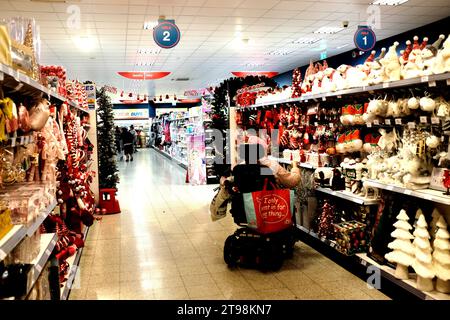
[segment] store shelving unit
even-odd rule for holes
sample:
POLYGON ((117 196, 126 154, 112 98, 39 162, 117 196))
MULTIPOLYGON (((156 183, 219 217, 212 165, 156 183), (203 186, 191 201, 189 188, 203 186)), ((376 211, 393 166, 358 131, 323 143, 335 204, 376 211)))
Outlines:
POLYGON ((445 196, 442 191, 438 191, 429 189, 412 190, 404 187, 393 185, 383 183, 376 180, 368 179, 364 181, 370 186, 381 189, 403 194, 431 201, 437 203, 445 205, 450 206, 450 196, 445 196))
POLYGON ((0 241, 0 261, 4 259, 26 236, 31 237, 37 230, 45 219, 52 211, 55 207, 57 203, 55 199, 48 207, 41 211, 41 214, 29 226, 23 225, 15 225, 0 241))
MULTIPOLYGON (((71 290, 76 277, 77 272, 83 249, 84 248, 79 248, 76 254, 70 257, 66 260, 69 263, 70 267, 68 275, 67 280, 61 289, 60 293, 61 295, 60 300, 67 300, 69 296, 71 290)), ((83 232, 83 239, 86 239, 89 229, 90 228, 86 227, 85 228, 83 232)))
POLYGON ((311 101, 315 102, 322 101, 326 101, 327 98, 340 98, 347 96, 364 93, 372 93, 376 91, 390 89, 405 87, 416 85, 427 85, 431 87, 435 86, 437 82, 446 81, 447 85, 450 85, 450 73, 446 73, 434 75, 396 81, 388 82, 376 85, 358 87, 337 91, 318 94, 305 94, 298 98, 294 98, 271 101, 256 104, 244 107, 239 107, 239 109, 253 108, 257 108, 265 106, 288 103, 299 102, 303 102, 307 103, 311 101))
POLYGON ((159 149, 156 147, 154 147, 155 152, 156 151, 167 158, 174 161, 178 163, 179 166, 185 169, 187 169, 187 167, 188 165, 186 161, 183 161, 180 159, 175 158, 171 156, 171 155, 164 151, 159 149))
MULTIPOLYGON (((415 274, 410 274, 410 279, 406 280, 402 280, 398 279, 394 276, 395 270, 386 265, 381 265, 368 257, 366 253, 358 253, 351 256, 344 256, 351 260, 354 264, 363 266, 364 267, 373 266, 379 269, 382 277, 400 287, 410 293, 423 300, 450 300, 450 295, 441 293, 435 291, 431 292, 424 292, 417 289, 415 278, 415 274)), ((315 239, 320 241, 325 245, 335 249, 336 247, 336 242, 325 238, 326 237, 319 237, 315 232, 297 224, 297 228, 303 233, 315 239)))
POLYGON ((56 233, 49 233, 45 234, 42 234, 41 237, 40 251, 38 255, 31 263, 33 266, 31 270, 28 275, 27 293, 28 294, 34 286, 42 271, 50 257, 55 246, 57 241, 58 237, 56 233))
POLYGON ((47 88, 35 80, 29 77, 21 72, 10 67, 0 63, 0 81, 3 80, 3 84, 7 87, 12 88, 14 92, 20 93, 25 95, 38 96, 46 96, 50 99, 51 98, 55 99, 61 102, 66 102, 72 107, 84 112, 88 112, 88 110, 82 108, 76 103, 71 101, 47 88))
POLYGON ((376 199, 369 199, 359 196, 347 191, 336 190, 336 191, 329 188, 318 187, 318 188, 314 189, 319 192, 325 193, 329 195, 347 200, 361 205, 377 205, 380 201, 376 199))
POLYGON ((16 225, 1 239, 0 240, 0 261, 1 261, 20 243, 26 235, 27 233, 27 228, 23 225, 16 225))

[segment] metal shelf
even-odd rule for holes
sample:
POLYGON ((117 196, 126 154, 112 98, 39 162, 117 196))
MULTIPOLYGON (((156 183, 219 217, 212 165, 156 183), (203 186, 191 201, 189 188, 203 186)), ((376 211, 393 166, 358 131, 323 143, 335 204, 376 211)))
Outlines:
POLYGON ((244 107, 236 107, 240 109, 253 108, 286 103, 301 102, 309 102, 310 99, 316 102, 320 100, 325 101, 329 97, 334 97, 341 98, 341 97, 360 93, 364 93, 394 88, 405 87, 428 83, 429 85, 438 81, 446 81, 446 85, 450 85, 450 72, 441 74, 433 75, 403 80, 388 82, 376 85, 358 87, 354 88, 337 91, 318 94, 305 94, 298 98, 292 98, 260 103, 244 107))
POLYGON ((446 205, 450 207, 450 196, 444 195, 442 191, 438 191, 429 189, 414 190, 408 189, 404 187, 386 184, 375 180, 367 179, 364 181, 370 186, 377 188, 382 189, 415 197, 446 205))
POLYGON ((328 188, 319 187, 315 189, 315 190, 332 196, 341 198, 361 205, 377 205, 380 201, 376 199, 368 199, 354 194, 346 191, 340 191, 342 190, 335 191, 328 188))
POLYGON ((34 286, 49 258, 52 253, 57 241, 58 237, 56 233, 49 233, 41 235, 40 251, 38 255, 31 263, 33 266, 31 270, 30 270, 27 287, 27 295, 31 290, 34 286))
POLYGON ((429 292, 424 292, 417 289, 416 280, 415 281, 416 274, 410 274, 410 279, 404 280, 397 279, 394 275, 395 270, 385 265, 381 265, 376 262, 370 258, 364 253, 360 253, 355 255, 359 263, 365 267, 369 265, 377 267, 381 271, 381 275, 386 279, 401 287, 421 299, 426 300, 450 300, 450 295, 441 293, 435 291, 429 292))
POLYGON ((36 219, 27 229, 27 236, 31 237, 37 230, 43 222, 47 217, 53 210, 56 206, 57 204, 56 198, 48 207, 41 211, 41 213, 36 219))
MULTIPOLYGON (((284 164, 288 164, 288 165, 292 164, 293 160, 291 160, 283 158, 279 158, 271 156, 269 156, 269 159, 277 161, 284 164)), ((298 166, 302 168, 315 170, 316 168, 316 167, 308 163, 298 163, 298 166)))
MULTIPOLYGON (((369 266, 374 266, 381 271, 381 276, 397 285, 407 291, 424 300, 450 300, 450 295, 441 293, 435 291, 431 292, 424 292, 417 289, 415 278, 416 274, 410 274, 410 279, 404 280, 397 279, 394 275, 395 270, 385 265, 381 265, 369 258, 366 253, 356 253, 355 255, 349 256, 345 256, 352 261, 365 267, 369 266)), ((323 243, 333 248, 337 247, 336 246, 336 242, 319 236, 311 230, 297 224, 297 228, 303 232, 319 240, 323 243)))
POLYGON ((46 218, 52 211, 56 206, 57 203, 55 199, 51 205, 46 208, 42 211, 40 216, 30 225, 28 227, 24 225, 15 225, 0 241, 0 261, 4 259, 26 236, 31 237, 35 233, 46 218))
MULTIPOLYGON (((0 79, 2 78, 1 73, 3 76, 3 83, 14 91, 26 95, 30 95, 34 96, 43 95, 47 95, 50 99, 50 97, 62 102, 66 102, 67 99, 47 88, 35 80, 22 73, 21 72, 10 67, 0 63, 0 79)), ((80 107, 74 102, 69 101, 68 104, 73 107, 84 112, 88 112, 89 111, 80 107)))
MULTIPOLYGON (((60 299, 63 300, 67 300, 74 283, 76 276, 83 249, 84 248, 79 248, 76 254, 70 257, 66 260, 69 263, 70 267, 67 279, 62 288, 60 293, 61 295, 60 299)), ((87 234, 89 229, 89 227, 85 227, 83 234, 83 239, 86 241, 87 234)))
POLYGON ((24 225, 15 225, 4 237, 0 239, 0 261, 1 261, 19 244, 26 235, 27 231, 24 225))

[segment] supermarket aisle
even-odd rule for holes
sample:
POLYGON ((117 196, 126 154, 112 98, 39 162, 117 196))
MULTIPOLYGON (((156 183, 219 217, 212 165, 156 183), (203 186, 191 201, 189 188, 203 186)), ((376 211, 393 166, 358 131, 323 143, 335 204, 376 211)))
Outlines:
POLYGON ((106 217, 91 228, 81 260, 78 283, 79 288, 72 290, 70 299, 388 299, 376 290, 369 290, 365 283, 303 243, 298 243, 294 258, 287 261, 279 272, 265 274, 255 270, 229 270, 223 261, 222 254, 224 239, 236 229, 231 217, 214 223, 209 219, 208 206, 213 195, 212 186, 190 186, 185 183, 185 171, 153 150, 140 150, 135 156, 135 161, 130 163, 120 162, 121 178, 119 197, 122 210, 121 214, 106 217))

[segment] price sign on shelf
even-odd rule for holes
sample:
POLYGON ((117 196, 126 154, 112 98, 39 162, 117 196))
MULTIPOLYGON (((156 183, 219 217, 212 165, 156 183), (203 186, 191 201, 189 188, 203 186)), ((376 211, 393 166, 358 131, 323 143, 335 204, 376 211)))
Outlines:
POLYGON ((367 261, 366 261, 362 259, 361 258, 361 263, 363 266, 367 266, 367 261))
POLYGON ((400 118, 396 118, 395 120, 395 124, 398 125, 402 125, 402 119, 400 118))
POLYGON ((37 266, 36 264, 36 269, 38 273, 41 273, 42 269, 42 266, 38 264, 37 266))
POLYGON ((390 86, 389 82, 384 82, 383 84, 383 88, 389 88, 390 86))
POLYGON ((429 77, 427 76, 422 76, 421 78, 421 82, 428 82, 429 81, 429 77))
POLYGON ((411 195, 412 194, 412 190, 406 189, 404 192, 405 195, 411 195))
POLYGON ((425 116, 420 116, 420 123, 427 123, 427 117, 425 116))
POLYGON ((0 248, 0 261, 4 259, 6 257, 6 253, 2 250, 0 248))
POLYGON ((408 128, 411 129, 415 129, 416 127, 416 126, 415 122, 409 122, 408 124, 408 128))
POLYGON ((368 122, 370 123, 367 123, 367 127, 370 128, 372 127, 372 123, 368 122))
POLYGON ((163 20, 153 29, 153 38, 157 45, 165 49, 169 49, 175 47, 179 43, 181 35, 179 28, 175 25, 175 21, 171 20, 171 21, 167 20, 163 20))
POLYGON ((379 125, 379 120, 375 119, 373 122, 374 125, 379 125))
POLYGON ((391 120, 389 119, 385 119, 385 124, 387 125, 391 125, 391 120))
POLYGON ((440 119, 437 117, 432 117, 431 119, 431 123, 434 124, 440 124, 440 119))

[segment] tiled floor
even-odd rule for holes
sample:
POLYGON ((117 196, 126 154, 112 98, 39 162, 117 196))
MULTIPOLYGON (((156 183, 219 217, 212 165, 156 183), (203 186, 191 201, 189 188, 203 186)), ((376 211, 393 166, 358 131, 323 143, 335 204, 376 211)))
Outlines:
POLYGON ((389 299, 375 289, 368 289, 366 283, 303 243, 297 242, 294 258, 285 262, 281 271, 269 273, 246 269, 229 270, 224 262, 222 254, 224 239, 236 229, 231 217, 212 223, 208 211, 208 205, 213 196, 213 186, 191 186, 185 183, 185 171, 153 150, 140 150, 132 163, 120 162, 121 182, 119 186, 119 196, 122 213, 105 217, 90 229, 86 245, 82 255, 78 276, 77 289, 72 290, 70 299, 261 299, 389 299))

